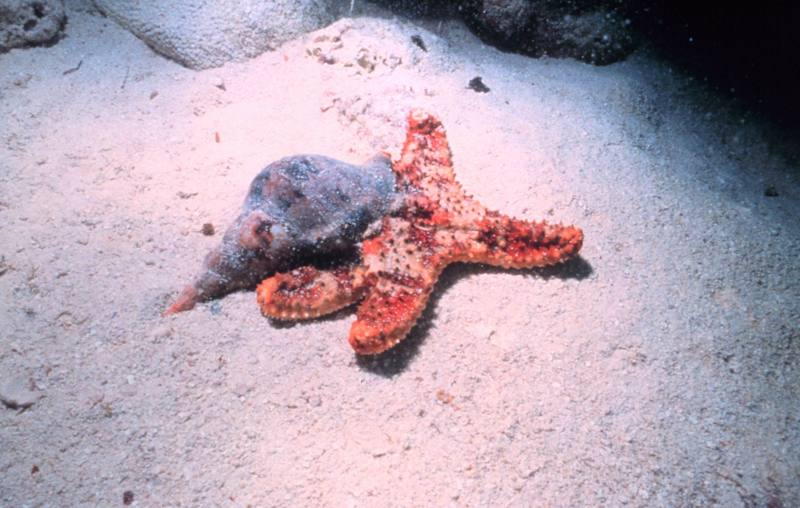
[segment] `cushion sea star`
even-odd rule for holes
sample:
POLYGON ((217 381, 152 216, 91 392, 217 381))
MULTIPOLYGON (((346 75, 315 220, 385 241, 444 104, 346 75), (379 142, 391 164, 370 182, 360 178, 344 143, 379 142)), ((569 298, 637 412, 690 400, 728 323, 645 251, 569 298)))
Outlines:
POLYGON ((399 159, 391 164, 402 204, 382 218, 380 232, 362 241, 360 261, 349 265, 327 269, 305 266, 266 278, 257 288, 258 303, 266 316, 281 320, 297 320, 317 317, 361 301, 349 334, 349 343, 358 354, 378 354, 394 346, 407 335, 424 309, 438 277, 447 265, 454 262, 472 262, 517 269, 548 266, 573 258, 582 247, 583 233, 576 227, 518 220, 487 209, 471 196, 465 193, 455 179, 449 146, 443 126, 436 117, 415 109, 409 114, 407 137, 399 159))

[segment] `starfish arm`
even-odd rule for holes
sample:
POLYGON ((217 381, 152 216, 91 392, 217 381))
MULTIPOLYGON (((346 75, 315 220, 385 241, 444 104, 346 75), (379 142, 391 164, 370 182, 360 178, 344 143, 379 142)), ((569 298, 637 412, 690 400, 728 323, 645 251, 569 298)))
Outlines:
POLYGON ((342 267, 331 270, 320 270, 308 265, 285 273, 279 273, 264 280, 257 288, 257 300, 264 315, 275 319, 284 320, 310 319, 334 312, 358 301, 363 295, 366 288, 360 271, 351 267, 342 267))
POLYGON ((362 355, 378 354, 387 350, 403 340, 416 322, 427 304, 436 277, 430 274, 413 277, 407 274, 381 274, 375 284, 369 291, 365 299, 358 307, 356 320, 351 327, 348 339, 355 352, 362 355))
POLYGON ((400 159, 393 164, 396 178, 399 187, 410 187, 431 192, 438 182, 455 183, 455 176, 452 165, 452 156, 444 128, 439 120, 434 116, 419 110, 412 110, 408 118, 409 125, 405 142, 401 152, 400 159))
POLYGON ((583 231, 573 226, 554 225, 546 222, 535 222, 516 219, 494 212, 487 212, 483 218, 475 223, 475 228, 467 233, 468 241, 459 242, 461 248, 452 249, 451 260, 484 263, 491 265, 517 269, 549 266, 565 261, 575 256, 581 248, 583 240, 583 231))
POLYGON ((414 110, 409 115, 409 125, 406 140, 400 158, 393 166, 398 184, 406 190, 405 207, 402 212, 408 221, 424 228, 436 231, 434 241, 429 247, 445 262, 461 261, 482 263, 509 268, 530 268, 552 265, 574 257, 582 246, 583 234, 580 229, 570 226, 552 225, 545 222, 530 222, 516 219, 487 210, 476 200, 464 192, 454 176, 451 153, 444 128, 438 119, 422 111, 414 110))
POLYGON ((405 338, 423 311, 438 277, 445 265, 433 249, 431 232, 420 230, 403 217, 386 217, 383 221, 381 231, 378 235, 362 242, 362 266, 369 288, 365 298, 358 308, 357 317, 350 330, 349 343, 358 354, 378 354, 390 348, 405 338))

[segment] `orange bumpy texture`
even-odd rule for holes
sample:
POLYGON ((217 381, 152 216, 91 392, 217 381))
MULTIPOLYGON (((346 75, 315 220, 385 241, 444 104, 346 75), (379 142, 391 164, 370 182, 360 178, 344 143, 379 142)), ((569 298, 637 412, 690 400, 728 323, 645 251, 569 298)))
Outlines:
POLYGON ((275 319, 306 319, 330 313, 361 300, 349 337, 350 344, 358 354, 378 354, 394 346, 408 334, 425 307, 438 277, 447 265, 454 262, 472 262, 517 269, 549 266, 575 257, 582 245, 584 233, 577 227, 519 220, 488 210, 464 191, 455 179, 449 146, 442 123, 432 115, 416 110, 410 113, 407 136, 400 158, 393 163, 397 187, 403 197, 403 204, 397 211, 383 218, 380 233, 362 242, 360 261, 355 265, 327 270, 305 267, 265 279, 257 289, 258 301, 264 314, 275 319))

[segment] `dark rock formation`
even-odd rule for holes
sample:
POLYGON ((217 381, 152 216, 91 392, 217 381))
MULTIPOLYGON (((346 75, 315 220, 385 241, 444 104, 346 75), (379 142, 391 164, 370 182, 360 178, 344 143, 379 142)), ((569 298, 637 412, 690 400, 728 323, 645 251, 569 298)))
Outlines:
POLYGON ((635 43, 630 21, 618 11, 602 2, 555 2, 543 0, 470 0, 464 4, 463 13, 466 22, 484 41, 505 50, 518 52, 535 56, 572 57, 589 63, 603 65, 623 59, 634 49, 635 43))
POLYGON ((12 48, 49 43, 57 41, 65 25, 66 17, 63 0, 0 0, 0 52, 5 52, 12 48))

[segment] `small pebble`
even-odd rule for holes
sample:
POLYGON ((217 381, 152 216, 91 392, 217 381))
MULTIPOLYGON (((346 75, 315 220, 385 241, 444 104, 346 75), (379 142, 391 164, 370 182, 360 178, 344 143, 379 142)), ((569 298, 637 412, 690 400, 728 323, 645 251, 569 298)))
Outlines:
POLYGON ((481 93, 488 93, 490 90, 490 88, 484 84, 480 76, 476 76, 476 77, 469 81, 468 87, 476 92, 481 93))
POLYGON ((215 233, 215 229, 212 223, 204 223, 201 230, 202 234, 206 236, 213 236, 215 233))
POLYGON ((11 409, 25 409, 30 407, 39 399, 40 394, 31 389, 31 381, 26 377, 20 376, 9 380, 0 386, 0 401, 7 407, 11 409))
POLYGON ((16 86, 22 88, 27 88, 28 82, 34 77, 30 74, 26 73, 20 75, 14 79, 12 83, 16 86))
POLYGON ((450 404, 454 401, 454 396, 448 392, 442 389, 438 389, 436 393, 436 399, 443 404, 450 404))
POLYGON ((152 342, 160 342, 161 340, 173 336, 174 330, 170 325, 165 324, 156 327, 152 330, 149 335, 152 342))
POLYGON ((253 384, 241 383, 237 383, 233 389, 233 393, 238 397, 243 397, 249 393, 253 388, 253 384))

